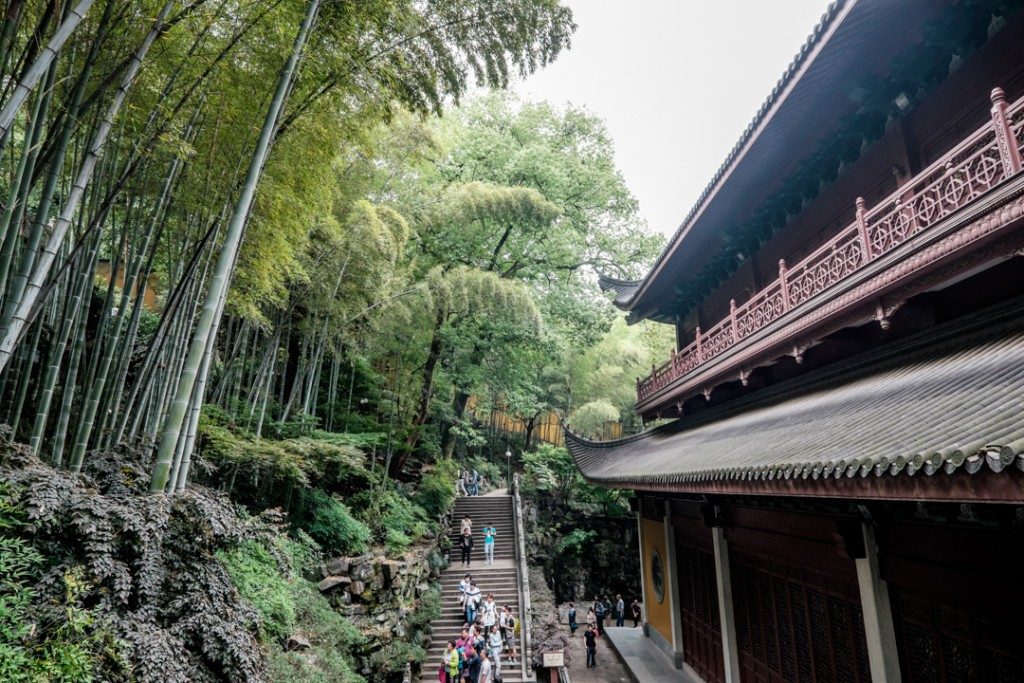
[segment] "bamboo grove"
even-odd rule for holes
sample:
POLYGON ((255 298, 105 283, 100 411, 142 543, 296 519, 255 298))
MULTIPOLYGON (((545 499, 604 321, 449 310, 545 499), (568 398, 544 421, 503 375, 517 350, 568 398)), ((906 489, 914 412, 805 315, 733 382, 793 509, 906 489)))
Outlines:
MULTIPOLYGON (((271 241, 258 233, 278 231, 270 209, 255 199, 263 179, 280 187, 302 180, 289 177, 288 163, 326 172, 342 139, 388 118, 397 106, 416 112, 436 110, 475 83, 500 85, 549 61, 565 46, 572 27, 569 13, 552 1, 522 0, 487 5, 461 1, 369 3, 279 0, 79 0, 7 0, 0 28, 0 141, 3 205, 0 233, 0 419, 43 460, 77 471, 93 449, 146 439, 155 444, 152 491, 173 491, 186 485, 199 412, 210 389, 211 365, 222 350, 236 357, 243 338, 281 334, 248 321, 228 335, 232 348, 219 348, 233 273, 256 269, 267 256, 245 246, 271 241), (159 304, 146 306, 158 288, 159 304), (288 156, 274 151, 292 145, 288 156)), ((305 376, 293 383, 284 409, 308 412, 321 372, 323 346, 305 354, 305 376)), ((266 355, 249 397, 261 416, 270 390, 268 379, 277 359, 266 355)))
MULTIPOLYGON (((0 28, 0 410, 1 437, 25 444, 42 461, 77 473, 95 452, 127 447, 146 454, 151 492, 180 492, 187 484, 207 418, 214 414, 247 440, 336 431, 382 432, 383 471, 400 477, 412 458, 425 462, 479 441, 469 411, 499 404, 532 424, 548 410, 569 411, 619 391, 663 339, 631 344, 628 332, 597 345, 611 321, 609 306, 594 293, 593 272, 640 265, 658 252, 658 240, 645 233, 600 121, 583 111, 520 102, 506 94, 481 94, 541 67, 566 48, 574 27, 570 13, 554 0, 349 2, 340 0, 7 0, 0 28), (603 349, 619 360, 593 357, 603 349)), ((615 417, 606 400, 595 415, 615 417)))

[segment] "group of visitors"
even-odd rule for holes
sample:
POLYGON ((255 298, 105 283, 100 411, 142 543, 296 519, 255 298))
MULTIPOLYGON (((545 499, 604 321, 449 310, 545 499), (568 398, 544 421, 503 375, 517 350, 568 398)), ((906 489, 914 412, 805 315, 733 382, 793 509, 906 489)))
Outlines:
POLYGON ((458 639, 448 641, 438 674, 439 683, 501 683, 502 653, 508 653, 507 665, 517 666, 517 639, 520 629, 520 625, 509 605, 499 606, 490 592, 481 600, 482 592, 468 572, 459 585, 459 599, 464 611, 465 621, 458 639))
MULTIPOLYGON (((463 567, 471 567, 472 550, 476 544, 472 533, 472 520, 469 515, 465 515, 462 520, 460 526, 459 546, 461 553, 461 560, 463 567)), ((494 550, 494 544, 497 533, 496 528, 492 523, 488 523, 482 530, 484 549, 484 561, 486 565, 493 564, 494 550)))
MULTIPOLYGON (((605 633, 604 622, 606 618, 610 619, 614 617, 616 627, 624 626, 627 612, 625 602, 621 595, 616 595, 616 600, 614 604, 605 596, 595 595, 594 602, 588 609, 584 638, 587 655, 587 668, 596 667, 596 650, 597 638, 605 633)), ((574 638, 579 627, 577 611, 574 603, 569 603, 567 614, 571 634, 574 638)), ((629 607, 629 615, 632 619, 634 628, 638 627, 642 616, 642 610, 639 602, 635 598, 629 607)))
POLYGON ((456 480, 456 491, 457 495, 466 496, 476 496, 480 495, 480 491, 484 484, 484 477, 480 475, 476 469, 471 470, 462 469, 456 480))

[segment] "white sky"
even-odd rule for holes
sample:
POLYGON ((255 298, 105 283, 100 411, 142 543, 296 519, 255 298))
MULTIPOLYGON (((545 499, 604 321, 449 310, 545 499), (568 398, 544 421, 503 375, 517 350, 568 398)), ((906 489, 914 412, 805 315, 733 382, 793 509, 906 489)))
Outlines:
POLYGON ((615 144, 616 160, 652 231, 672 234, 826 9, 827 0, 562 0, 572 8, 578 28, 572 39, 572 48, 551 65, 518 85, 515 89, 525 97, 583 106, 605 120, 615 144))

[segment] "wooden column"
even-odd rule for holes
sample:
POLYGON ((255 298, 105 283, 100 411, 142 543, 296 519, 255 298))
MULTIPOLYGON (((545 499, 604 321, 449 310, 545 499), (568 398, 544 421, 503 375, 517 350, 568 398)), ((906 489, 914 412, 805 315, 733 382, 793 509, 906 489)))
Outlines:
POLYGON ((864 544, 864 557, 855 559, 872 683, 899 683, 901 677, 891 608, 886 583, 880 578, 877 553, 877 548, 873 526, 862 521, 862 529, 864 544))
POLYGON ((665 587, 670 607, 673 654, 673 665, 678 669, 682 667, 684 659, 683 650, 681 603, 680 604, 678 568, 675 545, 675 536, 672 522, 671 501, 664 501, 664 523, 666 550, 666 565, 665 587))
POLYGON ((649 627, 647 623, 647 610, 649 605, 646 590, 646 583, 644 579, 644 575, 646 568, 644 543, 643 514, 643 497, 637 494, 637 522, 638 544, 638 555, 640 566, 640 574, 641 596, 643 608, 643 616, 642 627, 645 636, 649 635, 648 631, 649 627))
POLYGON ((728 547, 723 528, 719 525, 711 526, 720 618, 725 680, 728 683, 735 683, 740 681, 739 657, 734 614, 728 547))

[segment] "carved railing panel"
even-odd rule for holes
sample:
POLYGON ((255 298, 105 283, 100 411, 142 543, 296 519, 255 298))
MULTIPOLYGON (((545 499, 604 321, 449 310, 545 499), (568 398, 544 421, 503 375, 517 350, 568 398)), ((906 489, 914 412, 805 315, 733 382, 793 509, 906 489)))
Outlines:
POLYGON ((779 277, 740 306, 732 305, 729 316, 704 333, 698 327, 695 341, 673 355, 667 363, 652 369, 651 375, 637 382, 638 401, 642 401, 697 370, 706 363, 786 314, 790 310, 827 291, 880 257, 983 196, 1003 181, 1021 171, 1021 155, 1024 148, 1024 97, 1009 106, 999 88, 992 92, 992 119, 905 185, 870 210, 858 198, 856 220, 827 243, 791 268, 780 262, 779 277))
POLYGON ((842 280, 860 268, 865 262, 865 251, 856 224, 840 233, 837 238, 811 255, 786 274, 790 305, 795 307, 842 280))

